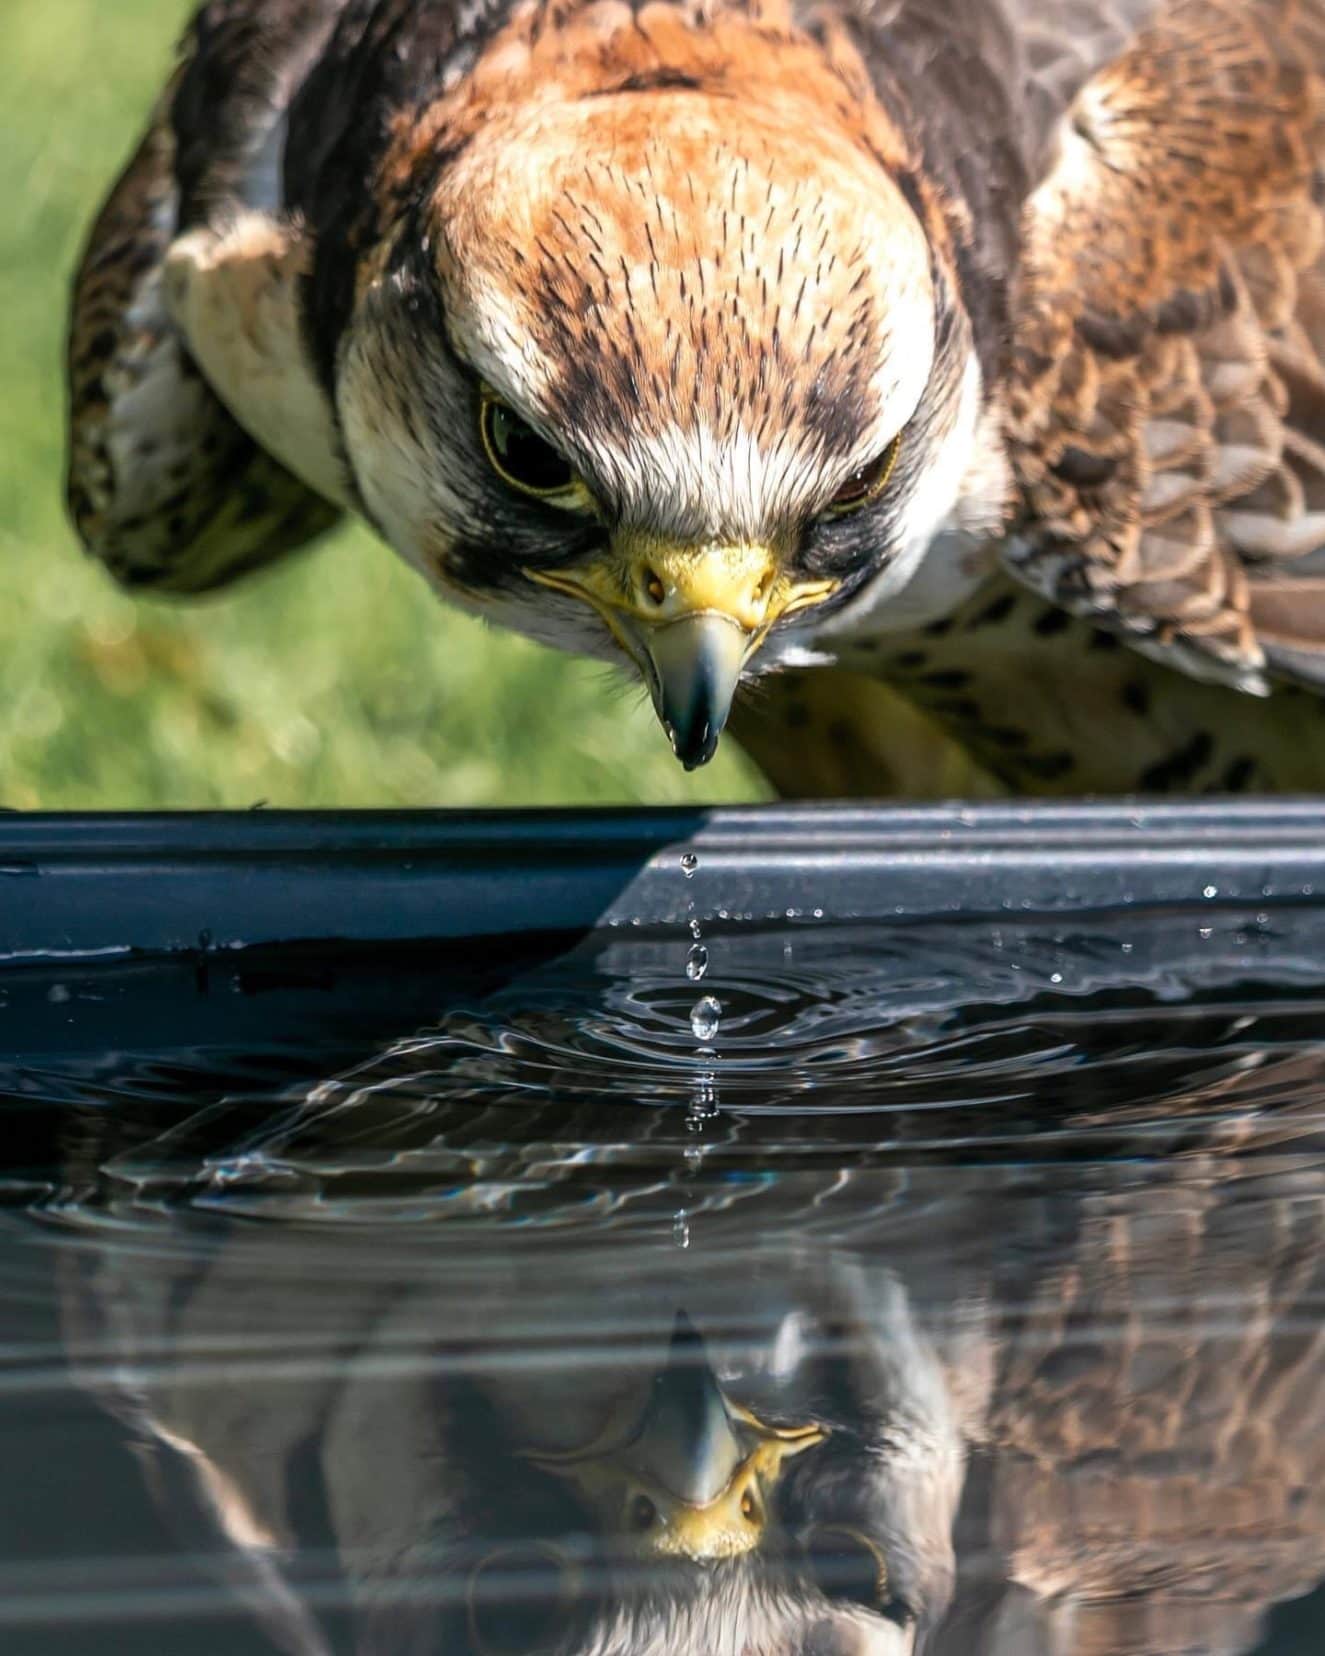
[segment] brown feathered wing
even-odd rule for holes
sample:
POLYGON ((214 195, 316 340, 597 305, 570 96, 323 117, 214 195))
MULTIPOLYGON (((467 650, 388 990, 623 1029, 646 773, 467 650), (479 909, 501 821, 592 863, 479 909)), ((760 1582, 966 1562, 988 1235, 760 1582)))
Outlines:
POLYGON ((1061 605, 1114 625, 1141 649, 1196 674, 1259 691, 1277 674, 1325 686, 1325 269, 1321 179, 1325 6, 1310 0, 1171 0, 1113 61, 1084 82, 1059 124, 1049 171, 1028 204, 1025 248, 1015 296, 1014 362, 1007 408, 1009 441, 1023 509, 1007 555, 1016 573, 1061 605))
POLYGON ((150 127, 94 225, 74 285, 69 343, 69 507, 82 541, 125 584, 182 592, 207 590, 305 543, 336 523, 340 511, 294 476, 244 432, 204 379, 168 314, 161 283, 166 255, 178 230, 223 217, 240 205, 275 205, 278 129, 287 100, 341 9, 341 0, 217 0, 202 8, 184 42, 181 64, 157 106, 150 127))

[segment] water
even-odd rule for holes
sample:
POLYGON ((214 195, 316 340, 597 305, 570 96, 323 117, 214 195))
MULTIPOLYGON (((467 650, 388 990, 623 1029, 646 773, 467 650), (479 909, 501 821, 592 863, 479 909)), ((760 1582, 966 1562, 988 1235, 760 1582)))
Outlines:
POLYGON ((716 1035, 721 1025, 722 1009, 721 1001, 711 995, 704 995, 691 1008, 690 1018, 691 1028, 696 1040, 703 1042, 711 1041, 716 1035))
POLYGON ((558 1652, 576 1656, 865 1656, 913 1650, 1017 1656, 1319 1651, 1325 1562, 1325 949, 1311 908, 1225 908, 1203 900, 1191 908, 1047 921, 744 925, 710 917, 531 946, 520 963, 479 945, 48 963, 0 973, 0 1087, 9 1106, 1 1181, 0 1646, 7 1656, 159 1652, 558 1652), (686 950, 709 953, 700 1002, 686 950))

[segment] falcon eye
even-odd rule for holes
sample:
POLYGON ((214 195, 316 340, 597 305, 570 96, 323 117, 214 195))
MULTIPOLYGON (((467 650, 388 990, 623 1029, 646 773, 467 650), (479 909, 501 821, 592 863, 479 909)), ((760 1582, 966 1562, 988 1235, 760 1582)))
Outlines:
POLYGON ((887 1564, 881 1550, 860 1532, 846 1527, 822 1526, 811 1531, 805 1541, 805 1557, 817 1586, 831 1603, 860 1605, 904 1627, 915 1619, 911 1609, 891 1593, 887 1564))
POLYGON ((830 499, 821 514, 830 519, 848 515, 861 509, 879 497, 891 479, 901 446, 900 431, 882 455, 850 475, 830 499))
POLYGON ((583 508, 588 499, 587 492, 567 459, 541 437, 509 406, 495 397, 484 395, 480 409, 480 433, 489 464, 507 484, 522 493, 570 509, 583 508))
POLYGON ((579 1586, 568 1560, 555 1548, 535 1543, 504 1548, 484 1559, 471 1574, 466 1592, 471 1646, 481 1656, 545 1656, 561 1646, 574 1616, 579 1586))

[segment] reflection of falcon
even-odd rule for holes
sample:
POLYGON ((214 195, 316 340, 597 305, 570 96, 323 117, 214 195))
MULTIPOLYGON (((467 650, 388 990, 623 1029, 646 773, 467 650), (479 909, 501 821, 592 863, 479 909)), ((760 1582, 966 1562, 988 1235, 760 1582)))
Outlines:
POLYGON ((527 1139, 475 1171, 462 1218, 444 1189, 422 1199, 409 1166, 437 1155, 437 1115, 383 1167, 366 1158, 394 1107, 390 1077, 420 1084, 415 1052, 384 1053, 361 1092, 310 1094, 293 1140, 289 1117, 250 1130, 238 1161, 225 1154, 224 1109, 117 1159, 113 1116, 75 1141, 66 1189, 100 1186, 113 1218, 60 1201, 65 1330, 90 1386, 156 1450, 156 1488, 178 1509, 208 1516, 279 1647, 306 1656, 328 1649, 301 1590, 333 1554, 349 1585, 363 1651, 639 1656, 875 1656, 921 1648, 935 1655, 1230 1656, 1251 1649, 1267 1606, 1309 1590, 1321 1576, 1325 1510, 1319 1055, 1238 1064, 1138 1123, 1144 1158, 1130 1156, 1125 1115, 1057 1116, 1054 1159, 935 1163, 916 1157, 883 1172, 845 1156, 796 1174, 685 1173, 698 1223, 688 1250, 630 1211, 643 1171, 560 1150, 561 1112, 524 1109, 527 1139), (176 1177, 269 1222, 201 1229, 194 1214, 162 1243, 163 1202, 176 1177), (285 1201, 302 1168, 325 1183, 320 1224, 307 1200, 285 1201), (518 1183, 545 1186, 545 1210, 506 1211, 503 1195, 518 1183))
POLYGON ((741 678, 775 666, 799 668, 738 719, 743 739, 784 789, 942 788, 967 775, 1032 790, 1290 787, 1325 776, 1325 721, 1314 698, 1274 686, 1325 681, 1325 320, 1318 162, 1325 16, 1321 0, 844 0, 820 4, 581 0, 214 0, 203 8, 151 130, 99 222, 77 285, 72 343, 72 512, 87 543, 128 583, 191 591, 215 585, 316 535, 344 508, 362 514, 452 601, 554 644, 635 665, 687 765, 711 756, 741 678))
POLYGON ((941 1352, 888 1273, 786 1254, 745 1259, 740 1279, 685 1264, 669 1242, 594 1250, 522 1245, 509 1230, 499 1247, 457 1250, 439 1273, 420 1252, 330 1237, 322 1248, 292 1238, 235 1235, 197 1274, 169 1248, 125 1278, 113 1244, 94 1270, 66 1272, 67 1329, 92 1373, 130 1377, 122 1390, 93 1382, 153 1455, 155 1485, 196 1545, 201 1515, 226 1547, 225 1566, 278 1646, 296 1656, 321 1656, 329 1649, 300 1589, 329 1541, 338 1552, 364 1656, 433 1652, 497 1656, 908 1656, 943 1616, 955 1576, 950 1532, 961 1485, 964 1430, 945 1371, 959 1359, 966 1323, 941 1352), (701 1307, 708 1342, 676 1307, 678 1296, 701 1307))

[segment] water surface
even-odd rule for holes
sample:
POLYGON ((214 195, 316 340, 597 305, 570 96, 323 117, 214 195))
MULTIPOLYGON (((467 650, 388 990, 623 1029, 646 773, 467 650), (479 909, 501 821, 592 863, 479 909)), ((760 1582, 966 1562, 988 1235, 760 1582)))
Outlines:
POLYGON ((0 1648, 12 1652, 562 1653, 566 1656, 859 1656, 916 1650, 1026 1656, 1317 1651, 1325 1631, 1325 1283, 1325 956, 1317 909, 1179 906, 1055 921, 721 922, 529 940, 522 958, 474 943, 28 963, 0 973, 0 1080, 11 1130, 0 1170, 0 1276, 6 1312, 0 1390, 0 1648))

